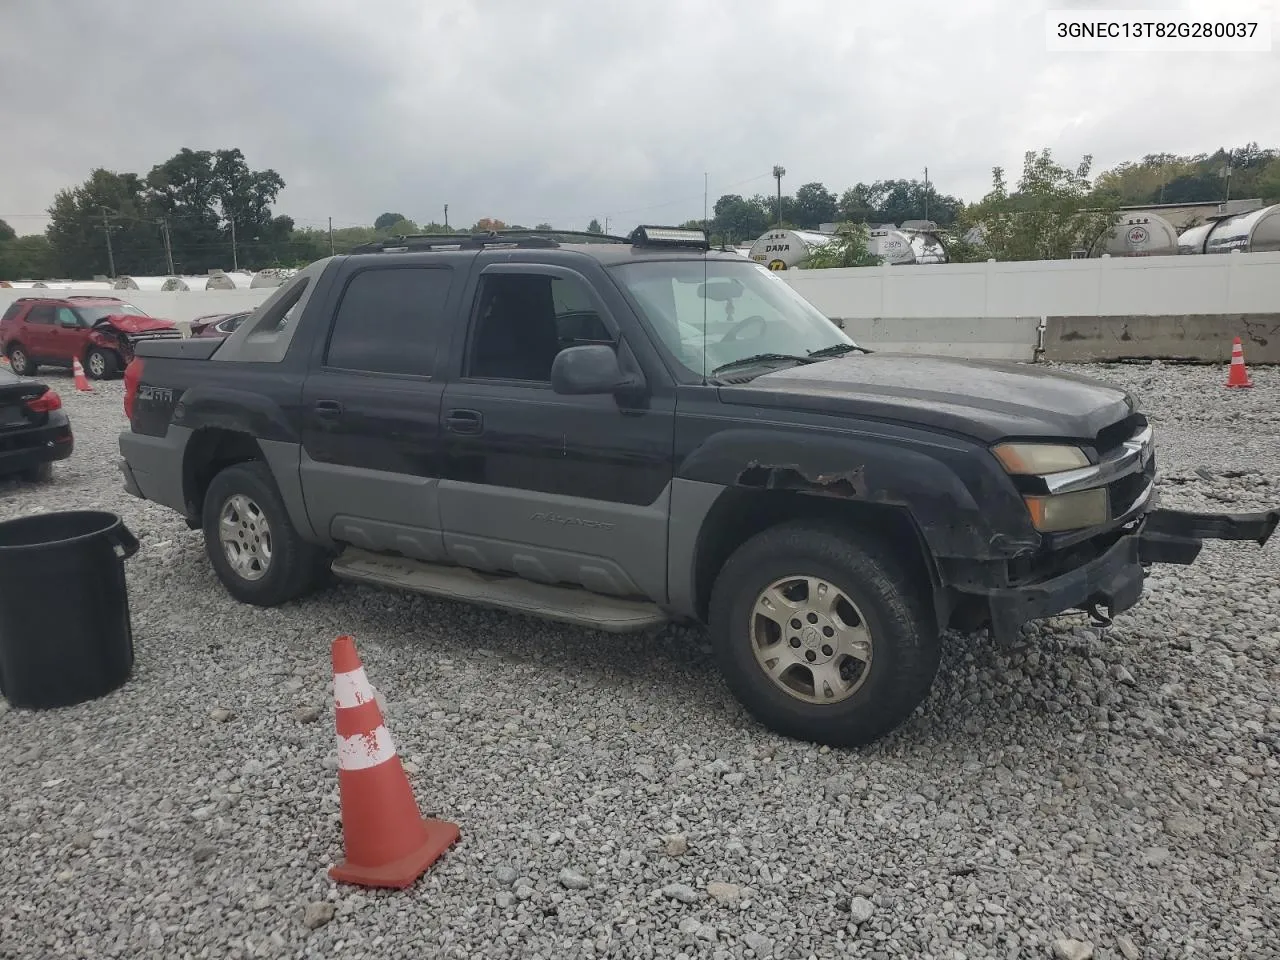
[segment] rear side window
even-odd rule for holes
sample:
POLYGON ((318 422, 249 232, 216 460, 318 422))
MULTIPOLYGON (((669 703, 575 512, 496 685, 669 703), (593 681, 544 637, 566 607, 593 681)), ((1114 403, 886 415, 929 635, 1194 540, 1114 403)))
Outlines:
POLYGON ((53 306, 47 305, 39 305, 31 308, 27 315, 26 322, 31 324, 52 325, 54 322, 55 315, 53 306))
POLYGON ((0 324, 6 323, 18 314, 23 307, 18 301, 11 303, 0 318, 0 324))
POLYGON ((337 310, 325 360, 327 366, 345 369, 390 374, 431 376, 443 326, 442 320, 453 276, 452 269, 433 267, 368 268, 356 274, 347 285, 337 310))

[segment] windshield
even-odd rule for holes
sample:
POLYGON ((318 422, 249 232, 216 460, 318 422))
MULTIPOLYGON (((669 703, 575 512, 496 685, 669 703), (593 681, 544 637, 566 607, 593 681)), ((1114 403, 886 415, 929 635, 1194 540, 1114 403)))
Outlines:
POLYGON ((146 313, 130 304, 123 303, 106 307, 108 306, 80 307, 76 308, 79 314, 87 323, 91 325, 109 316, 116 315, 148 317, 146 313))
POLYGON ((854 342, 776 274, 755 263, 712 259, 683 261, 645 261, 622 264, 613 271, 637 301, 654 331, 683 367, 700 376, 737 361, 764 354, 804 357, 829 348, 855 348, 854 342))

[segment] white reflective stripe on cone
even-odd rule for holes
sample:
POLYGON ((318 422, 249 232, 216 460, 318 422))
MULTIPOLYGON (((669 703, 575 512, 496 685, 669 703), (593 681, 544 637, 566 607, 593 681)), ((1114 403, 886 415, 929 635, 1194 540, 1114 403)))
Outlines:
POLYGON ((377 766, 396 757, 396 751, 390 733, 385 727, 380 725, 371 733, 337 738, 338 769, 350 771, 366 769, 377 766))
POLYGON ((334 674, 334 695, 335 707, 339 709, 353 708, 375 700, 375 692, 367 678, 363 666, 355 670, 334 674))

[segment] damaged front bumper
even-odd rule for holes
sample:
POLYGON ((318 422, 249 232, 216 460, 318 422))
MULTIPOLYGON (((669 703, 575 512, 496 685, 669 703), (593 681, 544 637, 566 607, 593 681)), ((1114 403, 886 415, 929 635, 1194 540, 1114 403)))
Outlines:
POLYGON ((1206 539, 1254 541, 1263 546, 1280 524, 1280 510, 1243 514, 1206 514, 1168 510, 1153 510, 1097 557, 1064 573, 1033 583, 985 591, 989 604, 993 637, 1006 641, 1013 638, 1022 624, 1072 610, 1088 611, 1100 624, 1108 624, 1111 617, 1134 606, 1141 597, 1147 567, 1154 563, 1190 564, 1196 560, 1206 539), (1109 614, 1104 618, 1097 611, 1105 607, 1109 614))

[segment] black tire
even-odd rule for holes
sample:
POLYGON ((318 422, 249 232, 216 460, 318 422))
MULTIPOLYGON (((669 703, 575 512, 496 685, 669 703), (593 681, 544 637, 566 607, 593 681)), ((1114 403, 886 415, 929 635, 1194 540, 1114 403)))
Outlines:
POLYGON ((112 350, 97 347, 93 347, 85 354, 84 365, 85 371, 89 378, 96 380, 107 380, 116 376, 120 368, 120 357, 112 350))
POLYGON ((242 602, 260 606, 275 606, 304 596, 318 585, 327 556, 321 549, 303 540, 293 526, 268 466, 260 461, 249 461, 226 467, 214 477, 206 492, 202 518, 207 554, 219 578, 231 595, 242 602), (269 559, 258 579, 250 579, 236 571, 219 535, 219 521, 225 507, 235 497, 242 497, 256 507, 260 518, 265 519, 269 532, 269 559))
POLYGON ((17 376, 32 376, 36 373, 37 365, 30 358, 24 347, 14 343, 8 349, 7 354, 11 371, 17 376))
MULTIPOLYGON (((747 541, 726 562, 713 587, 709 616, 712 642, 727 685, 752 715, 775 732, 802 740, 839 747, 859 746, 875 741, 901 725, 927 697, 940 661, 940 644, 928 589, 887 547, 851 531, 797 521, 770 528, 747 541), (777 580, 805 576, 823 579, 853 602, 871 639, 871 656, 865 665, 849 658, 833 661, 847 664, 856 677, 839 676, 855 687, 846 699, 822 703, 806 701, 771 678, 756 656, 753 628, 756 599, 777 580)), ((799 662, 787 677, 808 677, 812 687, 815 675, 799 662)), ((810 638, 825 650, 817 633, 810 638)), ((808 650, 799 646, 796 653, 808 657, 808 650)), ((785 635, 779 642, 793 643, 785 635)))
POLYGON ((43 483, 51 481, 53 477, 53 466, 51 462, 46 462, 36 466, 28 468, 22 471, 20 475, 21 479, 29 483, 43 483))

